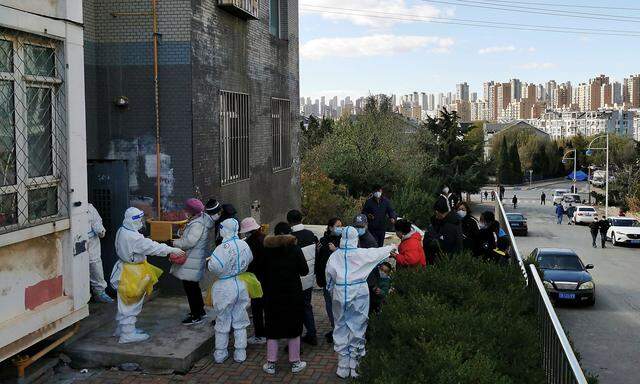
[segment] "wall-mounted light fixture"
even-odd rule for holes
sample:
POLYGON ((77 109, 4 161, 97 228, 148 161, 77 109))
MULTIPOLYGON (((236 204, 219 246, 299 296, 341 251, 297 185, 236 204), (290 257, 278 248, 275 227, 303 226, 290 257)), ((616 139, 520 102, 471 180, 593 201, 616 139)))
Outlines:
POLYGON ((114 105, 119 108, 123 109, 128 107, 129 103, 129 101, 127 97, 125 96, 117 96, 114 100, 114 105))

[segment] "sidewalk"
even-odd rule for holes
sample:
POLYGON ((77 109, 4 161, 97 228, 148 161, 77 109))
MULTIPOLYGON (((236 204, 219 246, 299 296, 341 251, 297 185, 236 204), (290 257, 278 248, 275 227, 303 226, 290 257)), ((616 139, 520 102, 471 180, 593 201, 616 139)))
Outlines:
MULTIPOLYGON (((131 384, 196 383, 339 383, 344 381, 339 380, 335 374, 337 360, 331 344, 326 343, 323 335, 330 330, 330 325, 324 309, 324 302, 321 291, 315 290, 313 296, 314 314, 318 331, 319 346, 313 347, 303 345, 302 359, 308 363, 307 368, 301 373, 294 375, 290 373, 287 357, 283 350, 285 343, 281 342, 278 372, 275 376, 270 376, 262 372, 262 366, 266 359, 266 345, 256 346, 248 345, 247 354, 247 361, 242 364, 236 364, 231 358, 221 365, 214 364, 210 354, 196 363, 189 373, 182 375, 161 373, 157 374, 138 372, 126 372, 115 369, 107 370, 90 370, 87 378, 66 381, 61 377, 54 376, 52 382, 106 384, 126 383, 131 384)), ((254 334, 251 326, 248 330, 248 336, 254 334)), ((231 355, 234 350, 230 348, 231 355)), ((231 340, 230 346, 234 345, 231 340)))

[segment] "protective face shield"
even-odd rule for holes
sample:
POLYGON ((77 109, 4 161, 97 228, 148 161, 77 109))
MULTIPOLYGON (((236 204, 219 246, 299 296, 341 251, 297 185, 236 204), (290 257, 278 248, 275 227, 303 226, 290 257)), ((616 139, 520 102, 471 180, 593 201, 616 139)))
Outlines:
POLYGON ((373 193, 374 197, 378 199, 382 197, 382 191, 377 191, 373 193))
POLYGON ((220 224, 219 229, 220 236, 222 237, 223 241, 226 240, 231 239, 238 236, 239 224, 237 220, 233 218, 230 218, 225 220, 220 224))
POLYGON ((460 218, 465 218, 467 214, 466 210, 458 210, 457 213, 460 218))
POLYGON ((127 229, 134 231, 139 231, 145 227, 146 222, 143 211, 139 209, 134 207, 129 207, 125 212, 123 223, 122 225, 127 229))

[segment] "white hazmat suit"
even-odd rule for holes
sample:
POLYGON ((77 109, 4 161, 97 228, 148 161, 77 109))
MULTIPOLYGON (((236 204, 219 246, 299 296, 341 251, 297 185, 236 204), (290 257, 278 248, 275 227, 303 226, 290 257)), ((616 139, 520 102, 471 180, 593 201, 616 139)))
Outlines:
MULTIPOLYGON (((183 254, 183 250, 159 243, 144 237, 139 231, 143 226, 144 213, 139 209, 132 207, 126 210, 122 225, 117 232, 115 242, 116 253, 119 259, 115 265, 110 279, 113 287, 117 290, 123 270, 124 264, 139 264, 144 263, 148 255, 166 256, 172 253, 183 254)), ((125 343, 143 341, 149 338, 149 335, 135 328, 137 317, 141 311, 144 303, 145 295, 143 295, 139 301, 133 304, 126 304, 118 295, 118 310, 116 316, 117 326, 115 335, 120 336, 119 343, 125 343)))
POLYGON ((247 243, 238 238, 239 222, 235 219, 231 218, 223 221, 220 225, 219 232, 223 240, 221 244, 215 248, 208 262, 208 268, 218 279, 211 288, 214 315, 216 319, 215 328, 215 344, 214 359, 216 363, 223 363, 228 358, 228 341, 231 328, 233 328, 235 344, 234 358, 235 362, 242 362, 246 360, 247 333, 246 329, 250 323, 247 311, 250 300, 245 284, 236 277, 246 271, 249 264, 253 258, 251 251, 247 243))
POLYGON ((101 302, 112 303, 113 301, 105 292, 108 283, 105 280, 101 257, 101 246, 100 239, 106 235, 106 230, 103 225, 102 218, 92 204, 88 204, 87 212, 90 229, 88 233, 87 250, 89 254, 89 271, 91 291, 96 301, 101 302))
POLYGON ((350 376, 357 377, 356 371, 359 361, 365 354, 365 333, 367 328, 369 307, 369 291, 367 283, 367 277, 375 267, 389 257, 390 253, 395 247, 391 246, 365 249, 357 248, 358 242, 358 233, 355 227, 347 227, 343 230, 339 248, 330 256, 326 268, 327 289, 331 292, 333 313, 335 325, 333 331, 334 349, 338 354, 338 364, 337 375, 343 378, 350 376))

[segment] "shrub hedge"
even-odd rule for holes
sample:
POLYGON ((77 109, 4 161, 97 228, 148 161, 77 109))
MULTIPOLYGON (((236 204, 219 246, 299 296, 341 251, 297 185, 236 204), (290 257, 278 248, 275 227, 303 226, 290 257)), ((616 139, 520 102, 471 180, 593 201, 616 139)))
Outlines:
POLYGON ((541 354, 532 299, 524 288, 520 272, 516 266, 504 266, 479 260, 469 255, 458 255, 421 271, 399 271, 394 277, 395 292, 384 305, 382 313, 371 320, 366 358, 362 361, 360 382, 364 383, 497 384, 540 384, 545 382, 540 359, 541 354))

